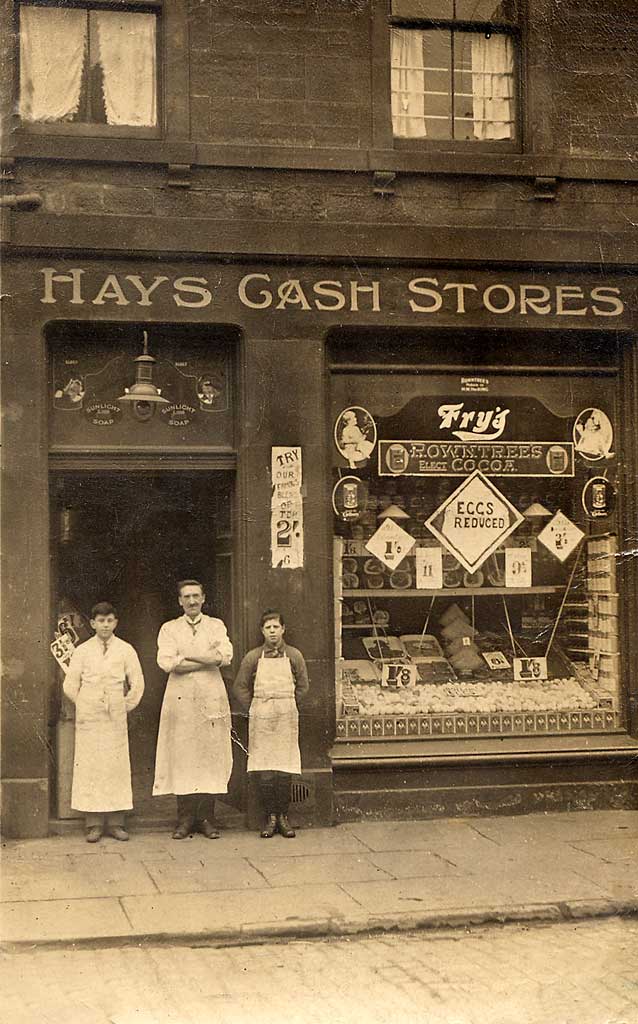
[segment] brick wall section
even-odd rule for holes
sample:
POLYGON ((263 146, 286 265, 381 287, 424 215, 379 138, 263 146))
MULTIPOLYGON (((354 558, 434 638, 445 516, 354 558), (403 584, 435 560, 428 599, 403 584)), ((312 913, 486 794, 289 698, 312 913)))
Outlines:
POLYGON ((191 7, 191 37, 193 61, 191 71, 191 130, 195 140, 217 143, 359 148, 369 146, 371 89, 369 51, 370 24, 369 4, 363 0, 326 0, 322 3, 305 0, 263 0, 259 3, 231 0, 219 0, 214 4, 193 0, 191 7))
POLYGON ((373 194, 372 175, 363 174, 224 169, 199 169, 194 172, 192 186, 188 190, 169 188, 164 168, 98 166, 94 164, 74 165, 71 181, 68 167, 61 163, 33 161, 20 164, 20 188, 41 192, 46 214, 109 214, 120 217, 137 216, 194 218, 198 220, 290 223, 384 225, 546 227, 609 226, 610 230, 625 230, 638 223, 638 184, 566 182, 559 186, 557 203, 533 202, 532 181, 487 179, 459 176, 400 175, 395 182, 395 196, 383 197, 373 194))
POLYGON ((612 156, 635 158, 638 151, 638 4, 633 0, 607 0, 603 4, 587 0, 550 0, 540 26, 547 39, 546 60, 550 73, 552 100, 552 126, 556 151, 575 155, 612 156))

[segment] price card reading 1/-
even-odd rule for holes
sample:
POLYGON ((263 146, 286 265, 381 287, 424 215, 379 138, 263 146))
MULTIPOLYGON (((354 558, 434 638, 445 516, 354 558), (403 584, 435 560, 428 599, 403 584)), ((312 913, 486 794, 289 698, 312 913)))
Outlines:
POLYGON ((531 657, 529 658, 513 658, 513 672, 515 681, 526 682, 541 680, 545 680, 548 678, 547 657, 531 657))

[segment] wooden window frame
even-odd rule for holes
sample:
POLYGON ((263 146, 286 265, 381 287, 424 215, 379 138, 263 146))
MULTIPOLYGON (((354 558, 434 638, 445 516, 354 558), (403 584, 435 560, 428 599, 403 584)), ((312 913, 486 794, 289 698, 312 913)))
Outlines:
POLYGON ((379 150, 393 150, 397 152, 425 153, 492 154, 523 153, 525 130, 522 99, 524 74, 523 19, 521 11, 517 22, 492 22, 396 16, 391 14, 391 0, 377 0, 373 8, 371 33, 373 94, 372 101, 373 148, 379 150), (391 110, 391 28, 426 29, 440 28, 463 32, 491 29, 511 36, 514 41, 515 61, 515 138, 502 140, 471 140, 403 138, 394 135, 391 110))
MULTIPOLYGON (((188 139, 190 126, 189 100, 188 36, 186 0, 67 0, 63 6, 85 9, 120 10, 127 12, 154 13, 156 19, 157 124, 149 127, 107 125, 89 122, 75 123, 35 123, 22 120, 16 113, 16 131, 26 136, 65 137, 84 139, 125 140, 159 140, 169 137, 176 139, 188 139)), ((14 6, 15 67, 14 74, 14 94, 18 99, 20 86, 19 49, 19 28, 20 10, 22 6, 61 6, 58 0, 37 0, 33 3, 21 3, 17 1, 14 6)))

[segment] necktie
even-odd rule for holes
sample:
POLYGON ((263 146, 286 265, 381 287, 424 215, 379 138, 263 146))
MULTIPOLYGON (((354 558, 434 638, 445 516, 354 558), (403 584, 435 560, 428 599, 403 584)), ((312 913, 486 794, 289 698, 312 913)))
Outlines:
POLYGON ((107 639, 102 641, 103 645, 103 656, 107 655, 108 649, 108 643, 107 639))

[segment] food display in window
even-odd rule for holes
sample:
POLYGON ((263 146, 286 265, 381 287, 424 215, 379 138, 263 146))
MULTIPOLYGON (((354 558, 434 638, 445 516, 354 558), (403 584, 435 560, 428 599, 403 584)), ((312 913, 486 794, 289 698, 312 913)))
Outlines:
MULTIPOLYGON (((572 439, 576 414, 567 415, 557 400, 552 408, 532 395, 528 383, 524 398, 437 398, 429 404, 410 382, 414 398, 406 400, 398 412, 375 417, 378 441, 365 466, 357 466, 365 497, 355 517, 337 519, 335 534, 335 587, 337 710, 337 736, 344 739, 413 738, 442 735, 554 733, 618 728, 621 716, 619 630, 613 502, 604 503, 605 522, 595 518, 594 500, 582 501, 591 472, 572 439), (526 441, 510 440, 506 428, 520 419, 526 441), (436 441, 401 441, 402 437, 437 437, 436 441), (435 434, 445 427, 453 437, 448 443, 435 434)), ((389 408, 379 377, 378 409, 389 408)), ((374 395, 360 400, 375 418, 374 395)), ((556 388, 564 404, 570 389, 556 388)), ((599 458, 612 459, 609 444, 599 458)))

